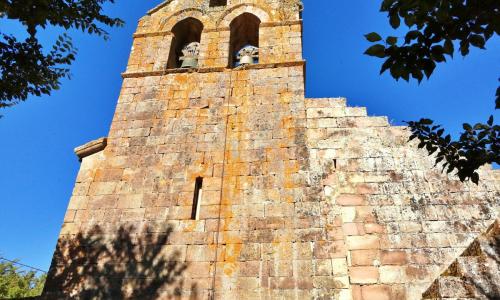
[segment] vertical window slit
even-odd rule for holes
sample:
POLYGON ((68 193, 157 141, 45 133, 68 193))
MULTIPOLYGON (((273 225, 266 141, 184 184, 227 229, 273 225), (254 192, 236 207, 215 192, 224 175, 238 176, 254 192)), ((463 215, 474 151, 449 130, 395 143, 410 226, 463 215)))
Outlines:
POLYGON ((200 207, 201 203, 203 188, 203 178, 201 177, 197 177, 199 178, 196 178, 194 194, 193 203, 192 214, 191 219, 194 220, 199 220, 200 207))

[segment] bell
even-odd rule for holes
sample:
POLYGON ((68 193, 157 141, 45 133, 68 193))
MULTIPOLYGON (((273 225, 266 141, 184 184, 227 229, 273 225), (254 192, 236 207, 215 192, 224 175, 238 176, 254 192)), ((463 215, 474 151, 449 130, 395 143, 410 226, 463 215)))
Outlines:
POLYGON ((254 58, 252 56, 248 55, 245 55, 240 58, 240 65, 254 64, 254 58))
POLYGON ((182 61, 181 68, 197 68, 198 66, 198 59, 195 57, 184 57, 182 61))

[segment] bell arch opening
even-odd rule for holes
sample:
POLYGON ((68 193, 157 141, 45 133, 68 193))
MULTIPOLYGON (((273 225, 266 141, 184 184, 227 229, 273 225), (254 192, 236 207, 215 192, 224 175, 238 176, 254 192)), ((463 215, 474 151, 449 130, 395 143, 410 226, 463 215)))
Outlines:
POLYGON ((173 36, 167 64, 168 69, 182 68, 184 60, 191 59, 190 63, 192 64, 197 63, 198 57, 198 50, 199 44, 201 41, 201 36, 204 26, 200 20, 190 17, 177 23, 172 29, 173 36), (196 47, 197 45, 192 43, 198 43, 198 47, 196 47), (189 52, 186 56, 186 51, 189 52))
POLYGON ((258 62, 259 32, 261 21, 258 17, 250 13, 243 13, 232 21, 230 24, 230 40, 229 59, 228 66, 231 68, 237 67, 241 64, 238 56, 241 50, 245 50, 249 57, 247 59, 251 59, 253 64, 258 62))

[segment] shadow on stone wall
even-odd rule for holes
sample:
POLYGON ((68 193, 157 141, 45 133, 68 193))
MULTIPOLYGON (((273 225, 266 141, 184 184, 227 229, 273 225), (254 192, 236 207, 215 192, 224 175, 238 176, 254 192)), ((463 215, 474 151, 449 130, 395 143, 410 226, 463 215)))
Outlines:
MULTIPOLYGON (((182 295, 184 287, 183 273, 187 268, 187 264, 180 261, 180 252, 165 253, 165 246, 172 232, 171 227, 164 234, 150 234, 147 229, 140 232, 136 231, 134 227, 120 227, 113 236, 105 235, 100 227, 96 226, 87 233, 81 233, 69 238, 61 238, 58 243, 49 273, 42 299, 148 299, 163 298, 182 295)), ((197 287, 193 284, 188 291, 192 299, 197 299, 197 287)))
POLYGON ((447 269, 441 276, 437 278, 429 288, 423 295, 423 299, 456 299, 461 298, 473 299, 496 300, 500 300, 500 225, 498 219, 485 233, 472 242, 469 246, 447 269))
POLYGON ((496 227, 496 231, 485 241, 481 243, 476 264, 471 268, 468 269, 469 273, 464 274, 466 281, 470 282, 476 292, 475 295, 481 299, 500 300, 500 228, 497 220, 496 227))

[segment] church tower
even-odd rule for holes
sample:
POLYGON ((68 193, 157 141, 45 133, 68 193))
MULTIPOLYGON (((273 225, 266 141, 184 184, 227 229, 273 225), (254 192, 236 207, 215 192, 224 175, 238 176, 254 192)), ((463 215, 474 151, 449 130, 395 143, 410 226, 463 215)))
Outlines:
POLYGON ((43 297, 50 299, 418 299, 439 275, 476 237, 493 223, 498 213, 498 173, 484 169, 480 186, 459 183, 455 177, 443 175, 433 168, 432 160, 408 142, 407 128, 390 126, 385 117, 368 117, 364 108, 347 107, 344 99, 304 99, 305 63, 302 54, 302 7, 299 0, 168 0, 150 11, 139 22, 116 110, 108 136, 75 149, 82 163, 62 229, 43 297))

